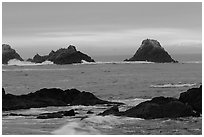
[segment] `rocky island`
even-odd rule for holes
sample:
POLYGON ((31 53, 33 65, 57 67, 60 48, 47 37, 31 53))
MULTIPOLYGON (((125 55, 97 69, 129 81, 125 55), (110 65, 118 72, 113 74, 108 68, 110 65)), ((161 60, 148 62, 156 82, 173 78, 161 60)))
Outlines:
POLYGON ((147 40, 143 40, 141 45, 132 58, 124 60, 125 61, 144 61, 160 63, 175 63, 179 62, 175 60, 171 58, 171 57, 160 44, 157 40, 149 39, 145 39, 147 40))
POLYGON ((156 97, 152 98, 150 101, 146 101, 139 104, 125 111, 119 111, 118 106, 114 106, 110 108, 99 114, 103 116, 108 115, 112 115, 130 117, 140 118, 147 119, 166 118, 176 118, 181 117, 196 116, 200 116, 202 113, 202 85, 198 88, 193 88, 181 93, 179 99, 171 97, 162 97, 164 96, 156 97))
POLYGON ((2 64, 8 64, 8 61, 12 59, 16 59, 22 61, 23 61, 23 60, 19 54, 13 49, 12 49, 10 45, 6 44, 2 44, 2 64))
POLYGON ((50 61, 54 63, 54 64, 58 64, 62 65, 65 64, 82 63, 82 60, 89 62, 95 62, 91 57, 79 51, 77 51, 75 46, 70 45, 68 48, 62 48, 56 51, 53 51, 53 50, 47 55, 41 56, 38 54, 37 54, 31 59, 26 60, 29 61, 36 63, 41 63, 45 61, 50 61))

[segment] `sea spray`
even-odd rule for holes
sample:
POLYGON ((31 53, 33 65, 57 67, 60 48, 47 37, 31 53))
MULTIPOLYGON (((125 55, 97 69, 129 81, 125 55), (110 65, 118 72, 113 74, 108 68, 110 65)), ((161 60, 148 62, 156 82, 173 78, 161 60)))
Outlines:
POLYGON ((162 84, 154 85, 150 85, 151 88, 174 88, 185 87, 189 87, 194 86, 197 84, 195 83, 183 83, 173 84, 169 83, 167 84, 162 84))
POLYGON ((9 60, 8 63, 9 66, 15 65, 16 66, 30 66, 43 65, 49 65, 54 63, 50 61, 45 61, 41 63, 35 63, 27 61, 22 61, 15 59, 11 59, 13 60, 9 60))

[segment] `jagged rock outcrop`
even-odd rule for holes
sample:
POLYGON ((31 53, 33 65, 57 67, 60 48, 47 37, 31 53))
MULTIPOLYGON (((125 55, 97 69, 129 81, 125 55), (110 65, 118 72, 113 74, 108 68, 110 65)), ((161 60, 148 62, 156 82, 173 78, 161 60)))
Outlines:
POLYGON ((78 63, 82 63, 82 60, 84 60, 88 62, 94 62, 94 60, 89 56, 79 51, 77 51, 75 46, 70 45, 67 49, 65 49, 63 48, 56 51, 54 51, 52 50, 48 55, 42 56, 41 56, 38 54, 35 55, 31 61, 29 58, 29 61, 37 63, 41 63, 47 60, 50 61, 51 61, 55 64, 69 64, 78 63))
POLYGON ((37 116, 37 119, 44 119, 57 118, 61 118, 65 116, 75 116, 75 111, 72 109, 68 111, 61 111, 50 113, 43 113, 37 116))
POLYGON ((46 119, 57 118, 61 118, 65 116, 75 116, 75 114, 78 114, 72 109, 68 111, 61 111, 48 113, 34 114, 28 114, 14 113, 3 114, 3 116, 33 116, 37 118, 38 119, 46 119))
POLYGON ((121 114, 119 111, 119 110, 118 106, 114 106, 110 108, 101 113, 97 114, 103 116, 107 115, 111 115, 120 116, 121 114))
POLYGON ((147 101, 143 102, 136 106, 124 112, 122 112, 122 115, 129 117, 134 117, 147 119, 164 118, 173 118, 191 116, 195 116, 195 114, 190 106, 185 104, 181 102, 177 99, 173 98, 157 97, 155 99, 154 97, 151 101, 147 101))
POLYGON ((2 44, 2 63, 4 64, 8 64, 8 61, 12 59, 16 59, 22 61, 24 60, 20 57, 20 56, 15 50, 11 48, 11 46, 6 44, 2 44))
POLYGON ((129 117, 142 118, 146 119, 165 118, 175 118, 180 117, 195 116, 199 116, 202 112, 202 86, 199 87, 201 88, 194 88, 190 89, 186 92, 181 93, 179 99, 174 98, 170 97, 166 97, 160 96, 162 97, 156 97, 149 101, 146 101, 141 103, 136 106, 129 109, 125 111, 119 112, 119 110, 117 106, 112 107, 99 114, 103 116, 108 115, 124 116, 129 117))
POLYGON ((198 114, 202 114, 202 85, 198 88, 194 88, 190 89, 185 92, 183 92, 180 94, 179 101, 180 101, 191 106, 195 112, 196 111, 198 114))
POLYGON ((146 61, 160 63, 176 63, 179 61, 176 61, 173 59, 171 57, 164 49, 157 40, 149 39, 145 39, 147 40, 143 40, 141 45, 132 58, 124 60, 125 61, 146 61))
POLYGON ((74 89, 70 89, 64 90, 57 88, 52 88, 50 89, 44 88, 32 93, 31 93, 23 95, 19 95, 5 94, 2 98, 2 109, 3 111, 12 110, 23 109, 36 108, 52 106, 67 106, 68 104, 71 105, 86 105, 107 104, 122 104, 124 103, 111 102, 103 100, 100 99, 93 95, 92 93, 83 91, 83 92, 78 91, 80 90, 74 89))

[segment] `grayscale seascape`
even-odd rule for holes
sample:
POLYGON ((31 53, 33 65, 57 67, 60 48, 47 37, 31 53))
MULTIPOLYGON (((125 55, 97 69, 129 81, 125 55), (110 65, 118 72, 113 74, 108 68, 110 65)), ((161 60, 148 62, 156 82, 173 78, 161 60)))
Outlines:
MULTIPOLYGON (((109 135, 202 135, 202 104, 201 110, 195 109, 193 105, 188 103, 183 103, 180 99, 181 93, 193 88, 198 89, 202 84, 202 50, 200 10, 202 3, 182 4, 169 3, 169 10, 168 7, 168 3, 163 4, 147 3, 147 8, 156 7, 162 7, 157 11, 148 10, 143 14, 149 17, 145 18, 135 11, 138 7, 140 12, 145 7, 145 3, 124 4, 120 3, 105 3, 101 4, 87 3, 56 3, 56 5, 48 3, 23 4, 17 3, 9 3, 3 2, 3 15, 2 72, 2 135, 9 135, 109 135), (169 115, 160 116, 140 115, 135 116, 121 115, 126 111, 145 102, 161 96, 166 97, 172 97, 173 102, 179 103, 189 109, 189 114, 187 111, 177 116, 177 111, 175 116, 169 115), (99 99, 111 102, 116 102, 116 105, 105 103, 99 103, 95 100, 85 100, 91 104, 85 105, 79 101, 82 97, 78 100, 79 104, 75 105, 67 103, 65 106, 60 98, 56 103, 50 98, 44 98, 39 96, 34 92, 44 89, 58 88, 64 91, 67 89, 75 89, 92 93, 99 99), (75 115, 69 116, 62 115, 52 118, 38 117, 46 114, 67 111, 74 110, 75 115), (117 105, 120 112, 112 112, 106 115, 99 115, 103 112, 117 105), (192 13, 189 17, 180 18, 185 12, 180 11, 180 7, 187 12, 192 13), (165 21, 166 16, 171 19, 178 19, 178 23, 169 23, 165 21), (177 15, 164 10, 164 6, 168 11, 176 5, 175 11, 179 14, 177 15), (22 26, 22 21, 14 17, 19 12, 19 19, 27 19, 22 26), (128 10, 123 14, 119 14, 122 7, 128 10), (193 8, 199 7, 199 10, 189 11, 190 6, 193 8), (60 13, 51 10, 56 6, 60 13), (164 21, 157 22, 159 17, 163 17, 164 21), (33 12, 33 9, 39 7, 39 11, 33 12), (68 13, 70 19, 64 20, 68 13), (196 22, 187 22, 193 18, 196 22), (145 52, 151 48, 152 50, 147 54, 145 52), (70 11, 75 11, 72 17, 70 11), (168 15, 161 15, 163 11, 168 15), (142 19, 133 19, 135 16, 142 19), (185 25, 179 23, 186 21, 185 25), (11 23, 15 22, 17 27, 11 23), (34 22, 36 18, 39 22, 34 22), (39 97, 39 102, 35 100, 39 97), (107 11, 102 10, 106 7, 107 11), (95 10, 96 14, 92 14, 95 10), (32 19, 28 14, 32 15, 32 19), (198 14, 198 18, 194 16, 198 14), (39 14, 39 18, 35 16, 39 14), (97 18, 100 14, 101 18, 97 18), (152 20, 152 24, 148 21, 152 20), (51 20, 55 17, 56 20, 51 20)), ((152 105, 143 108, 148 110, 152 105)))

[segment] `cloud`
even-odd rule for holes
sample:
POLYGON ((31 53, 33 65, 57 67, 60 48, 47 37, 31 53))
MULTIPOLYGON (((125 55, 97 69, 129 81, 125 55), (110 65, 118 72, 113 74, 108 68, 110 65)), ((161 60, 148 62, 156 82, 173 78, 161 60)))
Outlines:
POLYGON ((124 43, 131 44, 141 42, 141 40, 148 38, 152 38, 156 39, 169 46, 172 45, 183 45, 188 44, 186 45, 197 44, 195 45, 200 44, 202 43, 201 32, 192 30, 181 29, 169 28, 145 28, 141 29, 135 29, 108 31, 85 31, 79 32, 81 31, 75 32, 44 32, 35 34, 36 37, 40 37, 43 41, 64 41, 64 40, 83 43, 83 42, 88 43, 94 43, 99 46, 101 45, 100 42, 111 43, 116 43, 120 44, 124 43))
POLYGON ((187 47, 193 50, 195 46, 200 49, 202 45, 202 35, 201 31, 197 30, 170 28, 141 28, 139 29, 122 29, 99 31, 95 30, 85 31, 45 31, 33 33, 32 35, 23 35, 3 36, 3 42, 7 43, 7 41, 15 48, 19 49, 26 48, 32 51, 27 51, 29 55, 31 52, 35 52, 31 54, 35 54, 39 52, 46 53, 50 52, 51 49, 55 50, 59 48, 65 47, 71 44, 75 45, 78 49, 90 54, 98 55, 109 54, 133 54, 133 49, 135 52, 141 44, 142 40, 149 38, 158 40, 164 48, 172 51, 173 52, 184 52, 183 47, 187 47))

